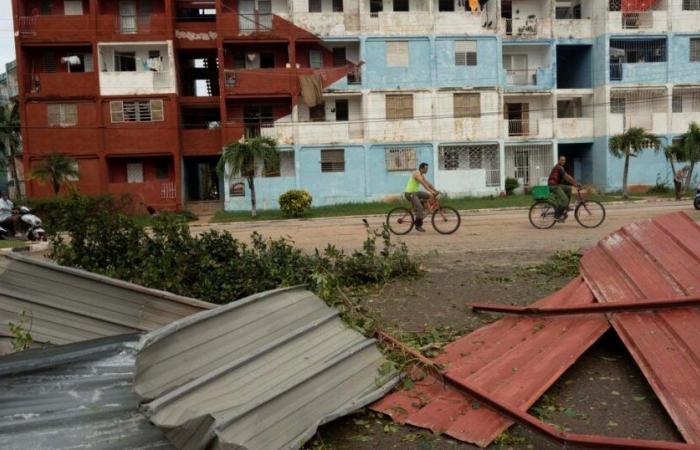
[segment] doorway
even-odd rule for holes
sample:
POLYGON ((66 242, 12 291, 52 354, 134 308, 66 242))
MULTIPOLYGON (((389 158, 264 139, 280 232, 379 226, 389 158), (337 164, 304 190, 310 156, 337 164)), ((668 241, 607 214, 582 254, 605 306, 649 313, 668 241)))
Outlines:
POLYGON ((218 156, 200 156, 196 157, 183 157, 185 185, 185 198, 189 201, 218 201, 222 199, 223 185, 223 181, 217 171, 216 167, 220 157, 218 156))

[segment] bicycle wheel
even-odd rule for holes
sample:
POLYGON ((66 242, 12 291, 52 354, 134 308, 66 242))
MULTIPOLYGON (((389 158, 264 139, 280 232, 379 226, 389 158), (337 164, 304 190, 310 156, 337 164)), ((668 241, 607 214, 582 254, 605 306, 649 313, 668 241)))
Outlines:
POLYGON ((594 201, 585 201, 576 206, 575 213, 575 219, 580 225, 586 228, 595 228, 602 224, 606 216, 606 212, 604 207, 600 202, 594 201))
POLYGON ((555 206, 549 200, 537 200, 531 207, 529 211, 529 220, 533 227, 540 229, 549 229, 556 223, 555 214, 555 206))
POLYGON ((457 210, 451 207, 441 207, 433 212, 431 220, 433 228, 441 234, 452 234, 458 229, 461 223, 461 218, 457 210))
POLYGON ((409 209, 402 207, 398 207, 393 209, 387 214, 386 223, 391 232, 398 235, 404 235, 410 232, 414 226, 414 217, 412 213, 409 209))

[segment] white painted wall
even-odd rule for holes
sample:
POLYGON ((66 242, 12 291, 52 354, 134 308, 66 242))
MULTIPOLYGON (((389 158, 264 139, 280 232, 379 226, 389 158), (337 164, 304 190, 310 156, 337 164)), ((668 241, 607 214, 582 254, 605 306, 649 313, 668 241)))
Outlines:
POLYGON ((468 140, 491 139, 497 139, 499 135, 501 118, 499 114, 499 94, 495 91, 485 91, 480 93, 481 109, 482 116, 478 118, 454 118, 454 92, 469 92, 471 91, 436 91, 434 99, 437 118, 435 122, 436 130, 436 139, 443 141, 463 142, 468 140))
MULTIPOLYGON (((386 121, 385 102, 386 92, 371 92, 364 97, 367 104, 367 116, 369 120, 365 123, 365 138, 374 142, 394 142, 423 140, 432 133, 432 119, 430 119, 432 112, 432 96, 430 92, 413 92, 413 107, 414 117, 420 117, 420 119, 394 120, 386 121)), ((408 91, 400 91, 399 93, 412 93, 408 91)))
POLYGON ((528 59, 528 68, 530 69, 545 68, 551 66, 551 53, 549 48, 545 46, 515 45, 504 45, 502 49, 502 55, 527 55, 528 59))

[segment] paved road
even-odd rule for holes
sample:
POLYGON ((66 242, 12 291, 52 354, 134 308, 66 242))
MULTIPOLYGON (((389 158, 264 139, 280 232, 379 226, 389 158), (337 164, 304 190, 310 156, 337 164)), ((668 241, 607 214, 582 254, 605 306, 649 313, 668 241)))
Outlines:
MULTIPOLYGON (((415 253, 434 250, 440 252, 467 251, 474 252, 548 250, 584 248, 594 244, 604 236, 630 222, 676 211, 684 211, 696 221, 700 221, 700 211, 695 211, 689 201, 675 202, 616 204, 607 206, 607 220, 598 228, 590 230, 579 226, 572 217, 565 224, 558 224, 550 230, 536 230, 529 224, 526 210, 497 210, 462 213, 462 226, 455 234, 447 236, 438 235, 429 225, 426 233, 411 232, 408 236, 396 238, 406 243, 415 253)), ((298 246, 307 250, 323 247, 330 243, 347 250, 361 247, 366 231, 360 216, 337 218, 276 221, 248 223, 215 224, 193 227, 193 232, 200 232, 208 229, 227 230, 239 239, 245 239, 255 230, 264 236, 276 238, 283 236, 291 238, 298 246)), ((371 226, 381 227, 384 217, 368 215, 367 219, 371 226)))

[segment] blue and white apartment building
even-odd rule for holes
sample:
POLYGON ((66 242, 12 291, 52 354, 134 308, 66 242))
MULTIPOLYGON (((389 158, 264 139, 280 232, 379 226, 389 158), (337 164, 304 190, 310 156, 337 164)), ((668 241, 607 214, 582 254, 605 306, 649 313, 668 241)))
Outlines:
MULTIPOLYGON (((700 0, 290 0, 273 0, 269 6, 272 13, 320 37, 325 47, 359 65, 357 71, 323 89, 323 104, 310 109, 300 99, 289 115, 275 120, 263 133, 278 138, 283 160, 278 174, 256 179, 259 207, 276 208, 278 195, 292 188, 308 189, 317 205, 386 199, 402 192, 409 172, 421 162, 430 163, 429 177, 440 190, 456 196, 499 195, 507 177, 518 178, 525 187, 542 183, 559 155, 567 155, 575 178, 607 191, 621 189, 622 163, 608 152, 608 139, 632 126, 644 127, 667 143, 685 131, 691 121, 700 121, 700 0)), ((631 162, 630 184, 652 185, 658 180, 671 180, 670 170, 662 152, 648 151, 631 162)), ((226 189, 226 210, 248 209, 248 191, 226 189)))

